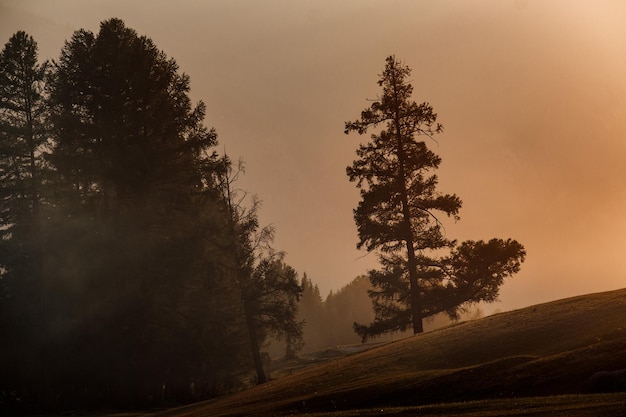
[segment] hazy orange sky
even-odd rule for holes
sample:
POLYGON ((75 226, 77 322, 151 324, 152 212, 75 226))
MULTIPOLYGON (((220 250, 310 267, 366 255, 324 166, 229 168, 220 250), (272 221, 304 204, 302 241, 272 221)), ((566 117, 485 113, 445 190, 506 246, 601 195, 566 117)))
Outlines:
POLYGON ((150 37, 191 76, 192 97, 208 104, 207 125, 216 127, 223 150, 246 161, 247 173, 241 185, 264 200, 260 219, 277 227, 276 248, 287 252, 287 262, 319 285, 324 296, 376 265, 376 256, 357 251, 352 211, 359 199, 358 192, 344 174, 360 141, 368 138, 343 134, 344 121, 356 119, 378 92, 377 80, 387 55, 394 54, 413 69, 414 100, 431 102, 445 130, 430 147, 444 159, 439 171, 441 192, 457 193, 464 203, 459 223, 447 225, 447 235, 459 239, 515 238, 525 245, 529 256, 520 273, 503 285, 500 302, 484 310, 509 309, 579 294, 626 287, 626 1, 525 0, 247 0, 120 0, 0 0, 0 41, 3 45, 17 30, 24 30, 38 41, 41 59, 57 58, 65 40, 81 27, 97 33, 100 21, 118 16, 139 33, 150 37))

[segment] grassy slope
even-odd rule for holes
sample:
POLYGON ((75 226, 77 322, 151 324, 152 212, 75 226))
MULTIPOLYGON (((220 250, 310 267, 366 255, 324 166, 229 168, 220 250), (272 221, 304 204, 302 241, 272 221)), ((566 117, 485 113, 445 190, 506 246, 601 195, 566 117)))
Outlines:
POLYGON ((562 394, 583 392, 588 378, 596 371, 626 368, 626 289, 565 299, 488 317, 394 342, 363 352, 298 371, 236 395, 165 412, 158 416, 182 417, 248 415, 267 415, 339 410, 370 409, 385 407, 414 406, 447 402, 562 394))

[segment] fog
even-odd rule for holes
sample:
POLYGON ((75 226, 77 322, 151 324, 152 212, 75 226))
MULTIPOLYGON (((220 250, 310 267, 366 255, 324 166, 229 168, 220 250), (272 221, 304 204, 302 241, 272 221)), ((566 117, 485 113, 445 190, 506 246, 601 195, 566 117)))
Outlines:
POLYGON ((0 0, 0 39, 5 43, 16 30, 24 30, 38 41, 41 59, 56 59, 64 42, 80 27, 97 32, 100 21, 118 16, 139 33, 150 37, 191 76, 192 98, 207 103, 207 125, 217 128, 221 149, 246 160, 244 187, 264 200, 260 221, 277 227, 275 246, 287 252, 286 262, 318 284, 323 295, 339 288, 376 265, 376 257, 356 250, 357 233, 351 216, 360 196, 345 174, 359 142, 368 138, 343 135, 343 122, 355 119, 378 92, 377 80, 387 55, 394 54, 413 69, 414 100, 430 102, 446 130, 428 145, 444 159, 439 171, 441 192, 457 193, 464 202, 459 223, 446 225, 447 235, 460 239, 514 238, 524 244, 529 254, 521 272, 502 287, 500 303, 486 308, 506 310, 568 296, 624 287, 626 268, 623 252, 626 247, 626 139, 626 3, 618 1, 444 1, 381 0, 305 1, 159 1, 0 0))

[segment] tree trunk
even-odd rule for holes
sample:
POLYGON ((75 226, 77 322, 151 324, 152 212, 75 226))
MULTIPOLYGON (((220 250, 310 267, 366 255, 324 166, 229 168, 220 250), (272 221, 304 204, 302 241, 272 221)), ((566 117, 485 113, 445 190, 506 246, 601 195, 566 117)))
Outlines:
MULTIPOLYGON (((232 250, 234 255, 235 265, 240 294, 243 301, 243 313, 245 317, 246 325, 249 338, 251 353, 257 375, 257 384, 262 384, 268 381, 265 372, 264 372, 259 343, 254 322, 254 316, 250 308, 248 295, 243 284, 248 278, 241 275, 241 271, 243 263, 239 251, 238 243, 234 240, 232 246, 232 250)), ((237 234, 235 215, 235 211, 232 200, 231 183, 227 174, 224 178, 225 184, 225 199, 229 212, 229 224, 232 235, 236 238, 237 234)), ((228 168, 225 164, 226 172, 228 172, 228 168)))
POLYGON ((404 177, 403 162, 399 163, 402 176, 401 183, 402 187, 401 196, 404 228, 406 235, 406 245, 408 262, 410 302, 410 308, 412 319, 413 330, 414 334, 423 333, 423 326, 421 310, 419 306, 419 291, 417 271, 417 261, 411 227, 411 217, 408 205, 408 199, 404 177))
POLYGON ((409 264, 410 300, 411 304, 410 307, 412 318, 413 331, 415 335, 423 332, 423 322, 421 312, 419 306, 419 292, 416 268, 416 262, 412 242, 407 241, 407 248, 409 256, 409 264))
POLYGON ((403 219, 403 223, 406 235, 405 239, 408 262, 410 305, 410 309, 412 318, 413 334, 423 333, 423 325, 421 311, 419 305, 419 291, 417 271, 417 261, 415 253, 415 249, 411 225, 411 216, 408 203, 408 195, 407 195, 403 160, 404 156, 401 150, 400 140, 398 140, 399 148, 399 169, 401 177, 401 195, 403 219))
POLYGON ((262 384, 267 382, 267 377, 264 371, 262 359, 259 345, 253 318, 249 312, 247 306, 245 306, 245 311, 247 328, 250 341, 250 346, 255 368, 257 375, 257 384, 262 384))
POLYGON ((402 140, 400 117, 401 119, 399 101, 397 94, 397 88, 395 74, 393 80, 395 104, 394 115, 394 122, 397 144, 398 170, 401 198, 404 230, 406 235, 405 238, 407 252, 409 276, 410 309, 412 318, 412 325, 414 334, 423 333, 423 326, 421 310, 419 306, 419 292, 417 272, 417 263, 411 224, 411 215, 409 207, 406 182, 405 163, 405 158, 402 140))
POLYGON ((297 359, 296 351, 295 350, 293 346, 293 344, 292 337, 288 334, 286 338, 285 359, 297 359))

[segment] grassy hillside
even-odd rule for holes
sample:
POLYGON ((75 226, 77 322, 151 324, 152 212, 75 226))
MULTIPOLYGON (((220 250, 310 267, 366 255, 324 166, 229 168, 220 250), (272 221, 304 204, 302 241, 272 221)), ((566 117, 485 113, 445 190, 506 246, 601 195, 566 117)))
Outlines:
MULTIPOLYGON (((363 409, 377 410, 393 407, 411 407, 454 402, 585 393, 589 388, 589 379, 596 371, 626 369, 626 289, 565 299, 488 317, 379 346, 366 351, 305 368, 239 394, 161 413, 160 417, 260 415, 281 415, 363 409)), ((622 399, 622 393, 610 396, 587 396, 611 403, 622 399)), ((589 402, 579 397, 559 397, 574 398, 582 404, 589 402)))

